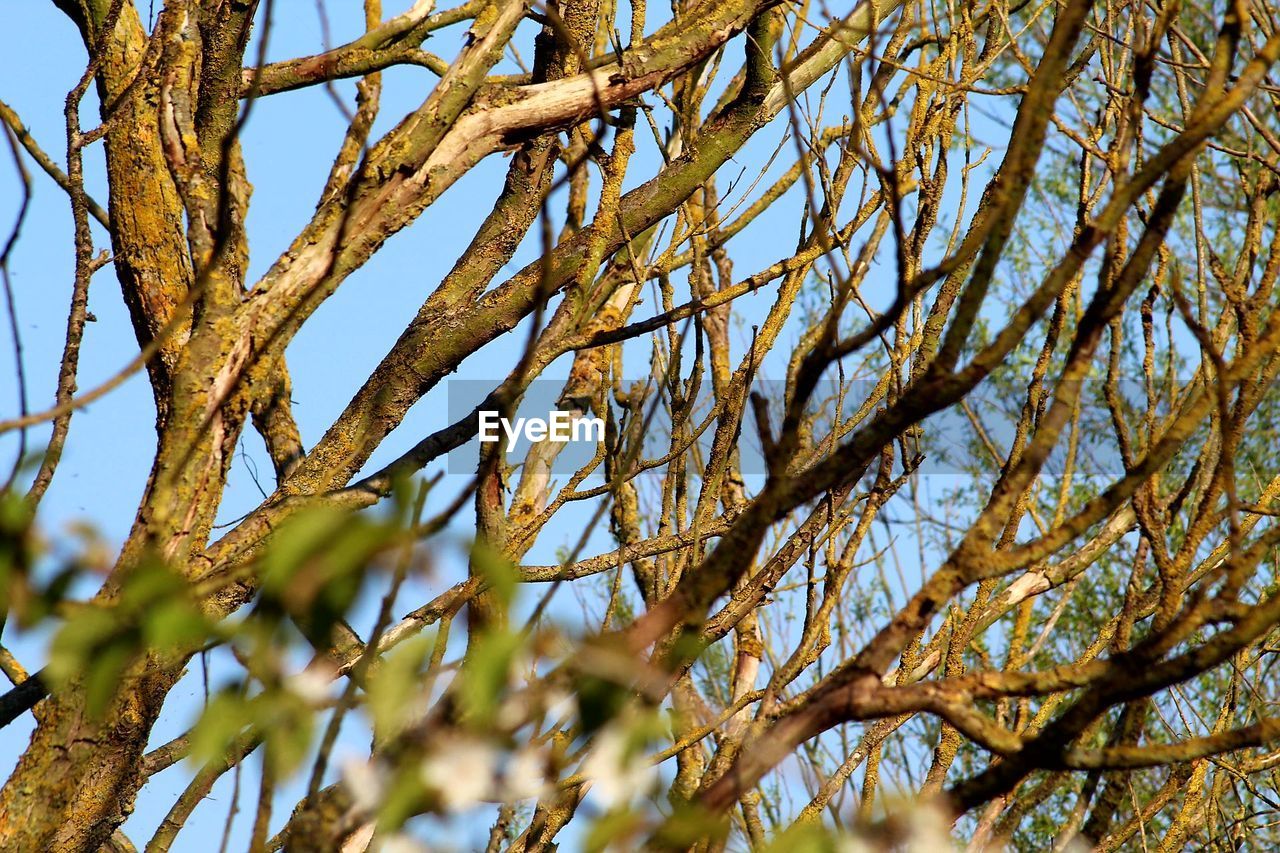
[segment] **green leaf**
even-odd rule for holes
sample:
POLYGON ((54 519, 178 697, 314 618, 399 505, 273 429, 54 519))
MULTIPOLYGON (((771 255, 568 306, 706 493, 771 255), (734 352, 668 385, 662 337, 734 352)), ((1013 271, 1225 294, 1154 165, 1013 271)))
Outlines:
POLYGON ((364 574, 369 564, 397 533, 395 525, 371 522, 363 516, 323 507, 301 513, 281 526, 263 560, 263 597, 265 606, 276 606, 293 616, 314 642, 328 643, 332 627, 346 615, 359 593, 364 574))
POLYGON ((272 536, 270 546, 262 560, 262 581, 264 592, 282 593, 301 565, 310 557, 319 551, 335 537, 336 532, 348 518, 346 514, 330 507, 319 507, 298 513, 286 521, 272 536))
POLYGON ((635 849, 635 837, 644 824, 639 814, 629 809, 619 809, 608 812, 593 823, 584 842, 584 850, 594 852, 609 849, 635 849))
POLYGON ((434 643, 434 635, 422 635, 405 642, 390 651, 377 667, 372 669, 366 683, 367 706, 372 718, 375 742, 382 743, 399 733, 404 721, 414 710, 414 703, 426 699, 420 696, 422 668, 428 659, 434 643))
POLYGON ((51 644, 50 657, 45 672, 55 686, 61 687, 67 685, 87 670, 91 661, 96 659, 101 651, 111 645, 120 628, 117 620, 111 612, 99 605, 84 605, 76 608, 55 636, 51 644))
POLYGON ((245 728, 253 723, 255 715, 251 700, 244 696, 239 685, 226 687, 212 696, 191 733, 189 760, 200 765, 225 757, 233 742, 245 728))
POLYGON ((483 634, 477 639, 471 659, 463 670, 460 696, 464 715, 473 725, 482 726, 491 722, 498 707, 498 698, 508 682, 512 661, 521 644, 521 635, 503 630, 492 630, 483 634))
POLYGON ((119 637, 104 648, 99 649, 94 655, 91 664, 86 667, 84 679, 85 703, 86 711, 90 717, 99 718, 103 717, 120 686, 123 675, 136 654, 137 650, 136 644, 130 643, 128 637, 119 637))
POLYGON ((309 753, 315 728, 315 712, 298 697, 284 691, 274 692, 258 696, 255 701, 256 723, 267 736, 267 755, 277 779, 288 778, 303 762, 309 753))
POLYGON ((831 832, 819 824, 803 823, 791 826, 777 836, 766 849, 770 853, 833 853, 838 848, 831 832))
POLYGON ((143 615, 143 635, 149 647, 164 649, 189 648, 208 636, 211 626, 198 610, 182 597, 159 601, 143 615))
POLYGON ((425 795, 425 787, 415 764, 411 762, 399 768, 391 784, 387 787, 385 797, 381 805, 377 822, 379 831, 384 833, 396 831, 411 817, 419 812, 425 795))
POLYGON ((518 573, 513 563, 482 540, 476 540, 473 545, 471 555, 472 565, 476 573, 486 581, 494 597, 504 609, 509 608, 514 599, 518 583, 518 573))
POLYGON ((32 597, 29 585, 29 572, 34 561, 36 548, 32 524, 31 508, 22 496, 13 491, 0 491, 0 613, 8 613, 17 607, 20 620, 24 615, 25 608, 19 606, 29 601, 32 597))

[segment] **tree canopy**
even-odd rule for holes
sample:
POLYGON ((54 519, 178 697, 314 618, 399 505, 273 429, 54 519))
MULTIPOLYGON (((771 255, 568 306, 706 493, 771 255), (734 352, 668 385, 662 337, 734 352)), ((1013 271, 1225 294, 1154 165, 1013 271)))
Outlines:
POLYGON ((454 846, 502 851, 570 849, 1270 849, 1280 846, 1280 563, 1278 413, 1280 229, 1280 11, 1265 3, 994 2, 971 4, 749 0, 484 0, 354 8, 265 0, 54 0, 64 31, 24 9, 12 27, 77 80, 64 100, 26 98, 17 63, 0 64, 0 113, 9 152, 0 265, 9 336, 0 441, 13 465, 0 482, 0 727, 16 742, 0 794, 0 850, 396 851, 454 846), (137 499, 76 486, 84 432, 145 454, 137 499), (117 435, 86 410, 144 383, 152 405, 117 435), (528 442, 495 425, 529 417, 599 427, 528 442), (116 305, 128 352, 86 332, 99 307, 116 305), (70 280, 45 275, 32 243, 61 247, 70 280), (23 322, 35 304, 66 312, 64 329, 23 322), (294 52, 303 15, 321 32, 313 53, 294 52), (133 521, 118 537, 99 528, 122 509, 133 521))

